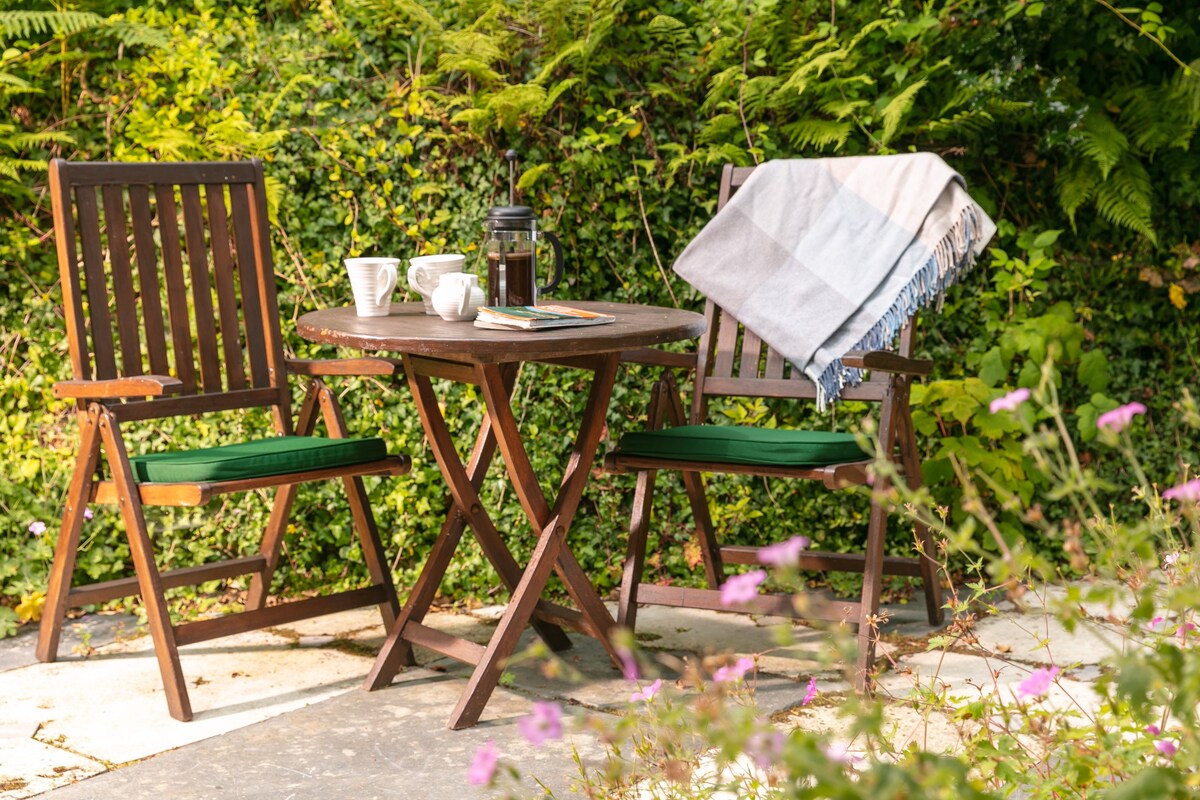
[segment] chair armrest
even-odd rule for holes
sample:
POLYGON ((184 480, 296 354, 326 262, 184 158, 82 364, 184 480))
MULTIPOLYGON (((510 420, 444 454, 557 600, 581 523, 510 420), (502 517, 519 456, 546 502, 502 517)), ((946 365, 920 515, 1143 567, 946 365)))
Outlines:
POLYGON ((170 376, 154 375, 143 375, 101 380, 69 380, 54 383, 53 390, 56 397, 70 399, 104 399, 157 396, 176 394, 182 391, 183 385, 179 379, 170 376))
POLYGON ((650 347, 644 347, 622 351, 620 355, 620 363, 632 363, 673 368, 694 369, 696 364, 696 353, 678 353, 661 350, 650 347))
POLYGON ((395 376, 403 373, 403 366, 401 360, 381 357, 363 357, 357 358, 310 360, 294 359, 286 359, 287 372, 295 375, 314 376, 395 376))
POLYGON ((842 357, 843 364, 848 367, 894 373, 914 375, 930 375, 934 365, 931 360, 907 358, 887 351, 850 351, 842 357))

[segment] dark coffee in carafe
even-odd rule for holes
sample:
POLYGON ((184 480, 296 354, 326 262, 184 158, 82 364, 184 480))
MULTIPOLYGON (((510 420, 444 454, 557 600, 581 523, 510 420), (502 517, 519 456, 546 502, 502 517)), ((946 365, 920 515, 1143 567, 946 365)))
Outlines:
POLYGON ((497 252, 489 252, 487 256, 487 268, 488 304, 493 305, 533 305, 537 302, 536 289, 535 261, 530 251, 508 252, 504 253, 503 295, 501 291, 501 254, 497 252))

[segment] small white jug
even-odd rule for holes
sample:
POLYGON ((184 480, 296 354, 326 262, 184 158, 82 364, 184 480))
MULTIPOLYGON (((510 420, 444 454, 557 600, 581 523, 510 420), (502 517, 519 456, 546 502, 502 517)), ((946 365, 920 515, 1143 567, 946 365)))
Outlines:
POLYGON ((432 305, 437 314, 447 321, 469 321, 475 319, 479 307, 484 304, 484 292, 478 284, 478 277, 474 274, 457 272, 440 275, 439 282, 431 297, 432 305))

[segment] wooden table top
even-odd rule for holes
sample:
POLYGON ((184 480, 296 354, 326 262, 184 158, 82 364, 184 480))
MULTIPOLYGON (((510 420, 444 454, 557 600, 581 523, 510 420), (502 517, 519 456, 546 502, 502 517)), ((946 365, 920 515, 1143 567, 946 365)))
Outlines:
POLYGON ((448 322, 436 316, 426 315, 420 302, 393 303, 391 313, 385 317, 358 317, 353 306, 325 309, 304 314, 297 320, 297 331, 302 338, 311 341, 371 351, 387 351, 481 363, 497 363, 548 359, 613 352, 698 337, 704 331, 706 323, 702 315, 679 309, 618 303, 570 300, 561 304, 586 310, 613 314, 617 320, 609 324, 536 330, 494 330, 478 328, 471 322, 448 322))

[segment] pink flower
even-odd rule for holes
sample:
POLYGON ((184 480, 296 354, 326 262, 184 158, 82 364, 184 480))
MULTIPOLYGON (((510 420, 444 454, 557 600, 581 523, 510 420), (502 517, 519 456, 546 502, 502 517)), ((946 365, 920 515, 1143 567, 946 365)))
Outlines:
POLYGON ((626 648, 618 646, 616 649, 622 666, 622 674, 625 679, 631 681, 637 681, 640 677, 640 671, 634 654, 626 648))
POLYGON ((760 769, 766 770, 779 760, 782 754, 786 740, 784 733, 780 731, 773 731, 769 733, 764 731, 759 731, 752 735, 746 744, 745 751, 754 761, 760 769))
POLYGON ((743 657, 738 659, 735 664, 722 666, 713 674, 713 681, 717 683, 726 682, 730 682, 739 680, 749 671, 754 668, 754 660, 748 657, 743 657))
POLYGON ((798 562, 802 551, 810 545, 810 538, 802 536, 796 536, 786 541, 764 547, 758 552, 758 559, 760 563, 780 568, 794 567, 798 562))
POLYGON ((477 750, 467 773, 468 782, 475 786, 484 786, 490 784, 495 774, 499 756, 499 752, 492 740, 489 740, 477 750))
POLYGON ((1097 428, 1118 431, 1125 429, 1136 415, 1144 415, 1147 410, 1143 404, 1136 402, 1131 402, 1103 414, 1097 420, 1097 428))
POLYGON ((811 701, 815 699, 818 693, 816 686, 816 682, 815 677, 811 677, 809 682, 805 696, 802 701, 801 705, 808 705, 811 701))
POLYGON ((1169 568, 1175 566, 1181 556, 1180 552, 1176 551, 1166 555, 1163 560, 1164 568, 1169 568))
POLYGON ((862 757, 849 751, 848 744, 844 743, 836 742, 828 745, 823 748, 826 757, 833 761, 844 764, 852 764, 862 759, 862 757))
POLYGON ((517 727, 522 736, 531 744, 536 747, 540 746, 544 741, 559 739, 563 735, 562 712, 561 708, 557 703, 545 701, 534 701, 532 714, 518 720, 517 727))
POLYGON ((85 508, 83 513, 83 517, 85 520, 89 520, 93 519, 94 513, 90 508, 85 508))
POLYGON ((1165 617, 1161 616, 1155 616, 1149 623, 1149 627, 1154 628, 1158 627, 1160 625, 1165 621, 1165 617))
POLYGON ((1161 729, 1157 726, 1152 724, 1148 724, 1145 729, 1145 732, 1153 736, 1157 736, 1161 733, 1161 729))
POLYGON ((652 683, 636 692, 631 695, 630 702, 649 701, 658 693, 662 686, 662 679, 657 679, 652 683))
POLYGON ((754 599, 757 595, 757 587, 766 580, 766 572, 762 570, 754 570, 743 574, 732 576, 726 580, 720 589, 720 604, 726 607, 746 603, 754 599))
POLYGON ((1027 388, 1019 388, 999 398, 992 400, 989 406, 989 410, 993 414, 1003 411, 1013 411, 1030 397, 1030 390, 1027 388))
POLYGON ((1162 498, 1166 500, 1178 500, 1182 502, 1200 503, 1200 477, 1166 490, 1162 493, 1162 498))
POLYGON ((1169 739, 1159 739, 1154 742, 1155 747, 1163 756, 1172 757, 1177 753, 1177 747, 1173 741, 1169 739))
POLYGON ((37 535, 41 535, 46 531, 47 527, 45 523, 41 521, 34 521, 29 525, 28 530, 30 534, 37 535))
POLYGON ((1036 670, 1020 683, 1017 689, 1018 696, 1022 698, 1030 698, 1039 696, 1047 692, 1059 671, 1059 668, 1055 666, 1048 669, 1040 668, 1036 670))
POLYGON ((1186 622, 1179 626, 1175 632, 1178 637, 1181 641, 1185 640, 1188 633, 1196 631, 1197 627, 1192 623, 1186 622))

